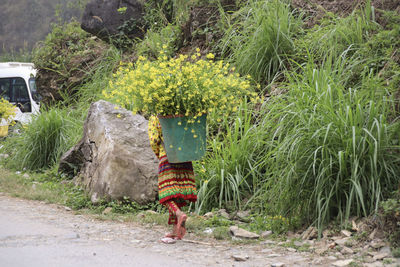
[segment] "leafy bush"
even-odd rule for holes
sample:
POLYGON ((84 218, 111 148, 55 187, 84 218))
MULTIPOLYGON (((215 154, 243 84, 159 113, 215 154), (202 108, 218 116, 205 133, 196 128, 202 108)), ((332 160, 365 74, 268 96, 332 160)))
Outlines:
POLYGON ((103 51, 107 50, 105 44, 98 40, 93 39, 90 34, 82 30, 79 23, 77 21, 61 25, 53 25, 52 30, 46 38, 33 52, 33 61, 38 71, 37 83, 39 92, 44 98, 45 103, 56 100, 62 100, 62 94, 70 95, 76 92, 79 86, 91 79, 94 70, 103 57, 103 51))
POLYGON ((170 57, 174 56, 174 53, 179 49, 181 41, 181 31, 179 27, 171 24, 169 24, 163 28, 159 31, 149 30, 146 34, 145 38, 137 44, 137 54, 141 56, 149 57, 155 59, 156 59, 160 51, 164 51, 165 55, 170 57))
POLYGON ((365 64, 368 68, 373 70, 376 75, 378 75, 384 79, 390 92, 397 92, 400 85, 400 58, 399 54, 400 48, 400 29, 400 15, 392 15, 390 19, 396 21, 392 24, 388 24, 384 30, 382 29, 374 35, 369 37, 367 41, 356 51, 354 57, 362 64, 357 64, 352 72, 356 75, 361 72, 365 64))
POLYGON ((6 121, 8 121, 10 117, 14 116, 16 107, 12 104, 6 100, 2 98, 0 98, 0 123, 3 119, 6 121))
POLYGON ((115 71, 118 67, 120 63, 124 58, 122 51, 112 46, 111 45, 108 49, 104 50, 103 58, 98 63, 92 71, 91 79, 80 85, 77 89, 77 94, 70 96, 72 95, 63 94, 63 105, 73 105, 78 111, 73 110, 72 113, 74 115, 81 115, 83 121, 86 115, 86 111, 89 107, 91 103, 100 100, 102 97, 102 92, 104 88, 107 88, 110 78, 111 80, 115 71))
POLYGON ((257 0, 252 0, 233 15, 232 21, 223 38, 220 45, 224 54, 230 57, 238 69, 241 74, 249 74, 258 81, 266 80, 271 81, 278 71, 282 69, 287 55, 293 53, 294 46, 293 41, 294 35, 298 30, 301 23, 301 19, 295 16, 289 5, 282 0, 263 1, 257 0))
POLYGON ((65 152, 76 142, 80 135, 76 133, 81 129, 74 120, 69 117, 69 112, 65 109, 50 109, 52 110, 42 112, 41 114, 34 118, 32 122, 24 128, 20 134, 9 137, 6 141, 4 149, 11 154, 7 164, 10 167, 21 169, 26 168, 30 170, 38 170, 48 168, 57 163, 61 155, 65 152))
POLYGON ((190 7, 198 1, 196 0, 164 0, 160 1, 154 0, 148 0, 144 2, 145 11, 144 20, 145 20, 147 28, 155 32, 159 32, 161 30, 170 23, 180 25, 185 22, 189 19, 189 11, 190 7))

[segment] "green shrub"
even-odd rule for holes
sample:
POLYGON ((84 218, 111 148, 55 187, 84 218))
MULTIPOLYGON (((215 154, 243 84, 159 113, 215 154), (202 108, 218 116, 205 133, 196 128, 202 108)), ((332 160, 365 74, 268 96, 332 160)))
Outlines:
POLYGON ((400 15, 395 15, 395 14, 389 17, 397 23, 389 24, 387 26, 368 38, 368 40, 360 46, 360 49, 356 51, 354 57, 362 64, 357 64, 352 72, 357 77, 362 70, 363 66, 367 66, 374 71, 375 74, 378 75, 384 79, 390 92, 396 92, 400 86, 400 58, 398 55, 400 48, 400 24, 400 15))
POLYGON ((337 218, 343 221, 351 215, 364 216, 377 211, 380 202, 398 186, 398 174, 400 170, 398 164, 399 150, 398 141, 400 123, 388 120, 392 114, 393 103, 390 95, 386 90, 382 80, 368 71, 364 72, 361 83, 358 88, 345 88, 341 81, 346 61, 336 60, 334 65, 331 61, 325 62, 319 69, 310 57, 309 62, 302 68, 299 74, 293 73, 289 76, 288 93, 272 99, 264 104, 261 126, 265 134, 266 150, 264 161, 265 174, 264 185, 258 192, 253 205, 259 209, 292 217, 299 215, 311 222, 315 220, 320 230, 330 219, 337 218))
POLYGON ((394 257, 399 258, 400 258, 400 247, 392 249, 392 253, 394 257))
POLYGON ((212 233, 214 238, 218 240, 226 240, 231 238, 230 231, 228 227, 224 226, 219 226, 214 229, 212 233))
POLYGON ((81 188, 71 185, 65 185, 64 192, 66 196, 65 205, 75 210, 77 210, 87 208, 94 208, 94 206, 90 199, 90 196, 81 188))
POLYGON ((26 168, 30 170, 38 170, 48 168, 54 166, 58 161, 61 155, 69 149, 80 137, 81 125, 69 116, 68 110, 64 109, 51 109, 42 113, 34 118, 32 122, 22 129, 20 134, 13 135, 6 140, 4 149, 10 153, 10 157, 6 166, 19 169, 26 168))
POLYGON ((210 227, 226 227, 234 224, 233 223, 233 222, 228 219, 224 218, 225 217, 215 216, 215 214, 212 218, 208 219, 204 222, 204 225, 210 227))
POLYGON ((107 50, 107 45, 99 40, 97 40, 88 33, 82 30, 78 22, 74 21, 63 25, 53 25, 52 30, 47 36, 45 40, 39 44, 33 53, 33 62, 38 70, 37 83, 39 92, 44 98, 44 102, 52 102, 56 100, 62 100, 62 94, 70 95, 76 92, 78 87, 92 78, 93 71, 96 70, 97 65, 102 61, 103 55, 103 51, 107 50))
POLYGON ((146 34, 145 38, 141 42, 137 44, 137 54, 142 56, 149 57, 155 59, 159 56, 159 51, 164 51, 165 55, 171 58, 179 48, 181 44, 181 32, 179 27, 171 24, 169 24, 163 28, 159 31, 149 30, 146 34))
POLYGON ((199 0, 164 0, 160 1, 156 0, 148 0, 144 2, 145 12, 144 19, 147 28, 153 31, 158 32, 164 27, 171 23, 176 25, 180 25, 184 23, 189 19, 189 15, 190 7, 197 3, 199 0))
POLYGON ((152 0, 144 2, 145 13, 144 18, 146 28, 155 31, 159 31, 168 24, 172 22, 173 13, 174 5, 173 0, 163 0, 161 1, 152 0))
POLYGON ((225 56, 229 56, 242 74, 249 74, 258 81, 266 80, 271 81, 279 70, 283 68, 286 56, 291 54, 294 48, 293 41, 294 35, 301 24, 301 19, 295 16, 289 5, 284 0, 275 0, 267 1, 253 0, 233 14, 232 20, 220 45, 225 56))
POLYGON ((261 231, 270 230, 275 234, 280 234, 285 233, 289 230, 291 225, 290 224, 289 219, 281 216, 272 216, 266 215, 264 216, 254 216, 256 217, 252 219, 252 221, 249 225, 250 229, 254 231, 261 231))

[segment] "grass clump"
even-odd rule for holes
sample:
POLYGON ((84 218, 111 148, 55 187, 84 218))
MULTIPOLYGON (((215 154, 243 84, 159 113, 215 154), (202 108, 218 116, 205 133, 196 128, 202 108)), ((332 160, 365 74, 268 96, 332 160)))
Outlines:
POLYGON ((212 233, 214 238, 217 240, 227 240, 231 238, 230 231, 228 227, 224 226, 219 226, 219 227, 214 228, 212 233))
POLYGON ((262 120, 260 125, 265 133, 267 147, 264 186, 258 193, 259 202, 255 201, 260 207, 292 217, 299 215, 311 222, 315 221, 320 230, 330 220, 334 218, 344 221, 351 215, 364 216, 377 211, 379 204, 397 185, 399 169, 398 163, 399 147, 395 141, 398 137, 399 123, 390 121, 392 113, 393 99, 386 90, 382 80, 369 72, 365 72, 358 88, 345 88, 341 81, 346 61, 342 60, 334 63, 327 61, 319 68, 311 58, 298 74, 291 74, 287 94, 264 104, 262 120))
POLYGON ((209 149, 213 153, 209 153, 202 161, 195 164, 195 169, 198 176, 198 200, 196 203, 196 212, 201 213, 216 208, 240 209, 242 206, 242 200, 250 195, 257 186, 255 177, 259 175, 260 166, 263 163, 259 161, 260 155, 264 152, 258 141, 259 137, 252 122, 252 110, 249 105, 242 104, 233 121, 225 120, 219 123, 219 119, 215 119, 215 122, 211 121, 209 128, 213 128, 214 123, 218 123, 221 127, 209 141, 209 149))
POLYGON ((355 11, 347 17, 343 18, 336 17, 332 14, 326 14, 328 15, 321 23, 306 31, 306 35, 301 38, 296 39, 295 44, 298 56, 297 61, 307 60, 308 54, 312 54, 314 59, 320 62, 324 60, 328 54, 336 60, 345 51, 350 49, 354 53, 367 39, 373 35, 373 31, 378 29, 379 25, 374 22, 374 11, 369 0, 367 2, 364 8, 355 11))
POLYGON ((289 5, 285 1, 279 0, 265 1, 253 0, 233 14, 228 28, 220 44, 224 55, 230 57, 232 61, 242 74, 249 74, 259 82, 263 80, 272 81, 278 71, 282 69, 286 60, 286 56, 294 52, 294 36, 301 24, 301 19, 295 16, 289 5))
POLYGON ((291 224, 289 221, 289 219, 284 217, 280 215, 276 216, 271 216, 268 215, 264 216, 257 216, 253 217, 251 222, 249 225, 249 229, 253 231, 259 231, 257 232, 269 230, 273 232, 275 234, 280 234, 288 232, 292 227, 293 223, 291 224))
POLYGON ((79 135, 81 125, 70 116, 70 112, 65 109, 50 109, 33 118, 32 122, 22 129, 20 134, 16 134, 6 139, 3 149, 11 155, 7 160, 6 167, 22 169, 25 168, 29 170, 39 170, 49 168, 55 165, 58 161, 61 155, 69 149, 76 142, 79 135))

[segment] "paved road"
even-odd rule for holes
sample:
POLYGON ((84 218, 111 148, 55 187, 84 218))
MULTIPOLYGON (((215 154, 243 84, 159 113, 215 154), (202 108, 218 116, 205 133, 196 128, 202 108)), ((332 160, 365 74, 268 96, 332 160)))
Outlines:
MULTIPOLYGON (((194 244, 180 241, 172 245, 160 244, 159 239, 165 230, 163 227, 157 226, 146 228, 138 224, 96 220, 86 215, 76 215, 61 206, 34 201, 12 198, 0 193, 0 267, 51 267, 55 266, 59 267, 70 266, 78 267, 149 266, 191 266, 270 266, 274 263, 282 262, 289 266, 329 266, 323 259, 309 253, 289 252, 284 248, 260 244, 236 246, 228 242, 217 242, 212 245, 208 244, 194 244), (246 261, 240 262, 232 260, 232 255, 246 256, 250 257, 246 261)), ((189 234, 188 239, 194 239, 189 234)))
POLYGON ((65 218, 66 214, 54 207, 40 207, 42 204, 13 199, 2 196, 0 200, 0 266, 5 267, 39 266, 43 267, 48 266, 121 266, 185 266, 186 262, 167 255, 163 255, 155 251, 138 246, 139 240, 131 240, 131 243, 119 242, 113 239, 111 230, 108 238, 100 231, 96 237, 96 232, 89 231, 97 225, 80 222, 82 218, 78 216, 71 223, 65 218), (89 230, 87 234, 77 225, 84 225, 84 229, 89 230))

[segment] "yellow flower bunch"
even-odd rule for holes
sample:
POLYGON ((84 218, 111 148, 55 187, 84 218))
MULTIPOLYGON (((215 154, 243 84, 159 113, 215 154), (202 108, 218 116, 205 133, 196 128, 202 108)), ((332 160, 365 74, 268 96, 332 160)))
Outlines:
POLYGON ((161 52, 159 58, 154 62, 140 56, 136 63, 121 64, 113 79, 109 83, 109 88, 103 91, 104 97, 134 112, 140 111, 146 113, 158 115, 181 115, 198 117, 205 113, 217 111, 227 113, 236 110, 245 95, 249 100, 256 99, 257 95, 252 89, 249 77, 240 77, 229 64, 222 61, 214 61, 214 55, 210 53, 204 59, 200 58, 199 49, 197 53, 191 56, 184 55, 174 58, 169 58, 161 52))
POLYGON ((15 106, 11 104, 11 103, 6 100, 2 98, 1 100, 0 98, 0 120, 2 119, 9 120, 9 118, 15 115, 15 106))

